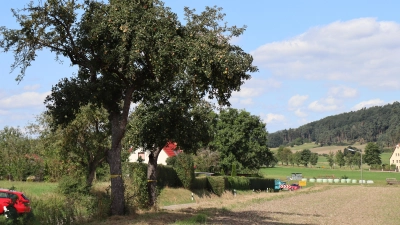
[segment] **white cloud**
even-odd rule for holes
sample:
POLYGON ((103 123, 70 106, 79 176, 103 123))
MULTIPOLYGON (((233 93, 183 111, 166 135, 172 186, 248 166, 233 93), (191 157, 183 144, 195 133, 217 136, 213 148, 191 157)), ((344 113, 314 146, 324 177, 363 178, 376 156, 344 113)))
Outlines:
POLYGON ((36 106, 43 106, 44 98, 45 100, 46 96, 50 94, 50 92, 43 93, 31 92, 25 92, 20 94, 6 97, 0 99, 0 107, 4 109, 7 108, 7 109, 14 108, 22 108, 36 106))
POLYGON ((400 24, 388 21, 378 21, 374 18, 361 18, 353 20, 334 22, 325 26, 314 27, 302 34, 294 37, 288 40, 270 43, 264 45, 255 50, 252 54, 255 60, 255 65, 269 69, 276 76, 283 76, 291 78, 319 80, 334 80, 349 81, 354 83, 372 88, 387 89, 400 89, 400 79, 398 79, 398 71, 400 71, 400 63, 398 63, 398 57, 400 54, 400 24))
POLYGON ((307 114, 303 112, 299 109, 298 108, 295 112, 295 115, 299 117, 307 117, 307 114))
POLYGON ((293 110, 295 108, 299 107, 299 106, 303 105, 304 101, 306 101, 308 99, 308 95, 297 95, 299 94, 296 95, 291 97, 288 102, 289 108, 289 109, 293 110))
POLYGON ((285 116, 280 114, 274 114, 270 113, 268 114, 267 114, 264 120, 265 123, 267 124, 277 122, 281 122, 285 120, 285 116))
POLYGON ((24 86, 23 90, 24 89, 26 91, 35 91, 39 89, 40 87, 41 86, 37 84, 35 85, 30 85, 24 86))
POLYGON ((323 99, 315 101, 309 104, 308 109, 313 110, 311 111, 321 112, 334 111, 339 109, 340 108, 335 99, 331 98, 325 98, 327 99, 323 99))
POLYGON ((236 98, 242 98, 255 97, 259 96, 268 91, 272 89, 275 89, 281 87, 281 82, 271 78, 267 79, 261 79, 253 78, 247 81, 241 86, 241 90, 238 92, 234 92, 233 91, 232 96, 236 98))
POLYGON ((357 89, 352 88, 344 86, 337 86, 335 87, 331 87, 328 92, 328 95, 337 97, 346 98, 352 98, 357 96, 358 94, 358 93, 357 89))
POLYGON ((383 105, 386 103, 383 100, 379 99, 371 99, 373 100, 364 101, 359 103, 353 107, 352 106, 352 110, 357 111, 355 110, 359 110, 363 108, 368 108, 374 106, 378 106, 383 105))
POLYGON ((247 99, 242 99, 240 100, 240 104, 245 105, 251 105, 255 103, 253 102, 252 98, 245 98, 247 99))

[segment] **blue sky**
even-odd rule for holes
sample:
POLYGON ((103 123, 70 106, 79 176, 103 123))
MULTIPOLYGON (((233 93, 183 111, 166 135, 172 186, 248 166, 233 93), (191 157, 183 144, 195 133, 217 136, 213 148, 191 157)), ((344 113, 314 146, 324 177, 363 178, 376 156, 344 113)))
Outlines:
MULTIPOLYGON (((333 115, 357 110, 364 107, 389 104, 399 99, 400 87, 400 17, 398 12, 400 1, 355 1, 309 1, 217 0, 166 0, 165 4, 178 14, 179 18, 183 18, 183 7, 195 8, 197 12, 203 11, 206 6, 218 6, 223 8, 228 25, 247 26, 246 33, 232 42, 253 55, 255 65, 259 67, 259 72, 252 74, 252 78, 243 85, 241 91, 234 94, 231 99, 232 107, 245 110, 259 116, 266 123, 268 132, 292 128, 333 115)), ((52 85, 56 84, 60 78, 72 76, 77 69, 69 66, 68 59, 62 64, 55 61, 55 56, 46 51, 39 53, 38 58, 27 71, 25 79, 18 84, 15 80, 18 70, 10 74, 10 66, 13 61, 13 53, 0 53, 1 80, 0 85, 0 129, 6 126, 18 126, 23 127, 34 121, 36 116, 45 110, 43 102, 46 95, 50 93, 52 85)), ((29 0, 15 0, 3 2, 0 13, 0 26, 17 28, 15 21, 9 9, 23 7, 29 0)))

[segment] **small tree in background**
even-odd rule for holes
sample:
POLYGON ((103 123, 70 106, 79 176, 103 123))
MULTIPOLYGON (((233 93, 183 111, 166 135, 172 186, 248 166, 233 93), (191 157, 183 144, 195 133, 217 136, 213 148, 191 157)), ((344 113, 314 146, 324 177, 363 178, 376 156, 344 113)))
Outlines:
POLYGON ((328 155, 326 157, 327 160, 331 169, 333 168, 335 160, 334 158, 334 154, 331 150, 328 155))
POLYGON ((369 166, 373 164, 381 165, 382 164, 379 147, 376 143, 370 142, 366 145, 365 149, 364 160, 369 166))
POLYGON ((310 160, 312 153, 309 149, 303 149, 300 154, 300 158, 301 164, 302 164, 306 167, 307 167, 309 162, 310 162, 310 160))
POLYGON ((310 159, 310 164, 314 166, 318 163, 318 153, 312 153, 310 159))
POLYGON ((298 151, 293 154, 293 160, 294 162, 298 167, 301 163, 301 151, 298 151))
POLYGON ((340 168, 345 165, 345 162, 344 155, 341 150, 338 150, 336 154, 335 155, 335 160, 337 164, 337 166, 338 164, 340 168))
POLYGON ((236 163, 233 163, 232 166, 231 176, 237 176, 236 165, 236 163))

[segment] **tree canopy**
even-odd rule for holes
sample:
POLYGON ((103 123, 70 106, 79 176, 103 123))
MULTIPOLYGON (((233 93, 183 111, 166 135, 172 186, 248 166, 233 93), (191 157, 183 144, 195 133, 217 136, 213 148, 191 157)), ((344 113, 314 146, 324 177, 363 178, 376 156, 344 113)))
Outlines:
POLYGON ((379 147, 376 143, 368 142, 365 148, 365 153, 363 157, 365 161, 368 165, 374 165, 372 164, 380 165, 382 164, 381 159, 379 147))
POLYGON ((265 128, 265 125, 258 116, 251 115, 250 113, 243 110, 239 110, 231 108, 227 108, 220 111, 220 112, 217 118, 217 122, 213 131, 215 133, 214 140, 210 143, 210 147, 220 153, 220 165, 226 170, 231 169, 233 163, 237 163, 239 169, 240 168, 257 169, 267 164, 274 156, 267 146, 267 132, 265 128))

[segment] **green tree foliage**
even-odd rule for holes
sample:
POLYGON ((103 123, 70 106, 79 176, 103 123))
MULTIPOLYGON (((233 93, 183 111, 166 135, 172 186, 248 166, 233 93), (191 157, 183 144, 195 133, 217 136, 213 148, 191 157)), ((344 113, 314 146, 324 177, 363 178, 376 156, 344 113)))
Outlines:
POLYGON ((307 167, 309 162, 310 162, 310 159, 312 155, 312 152, 308 149, 303 149, 300 154, 301 155, 300 158, 301 164, 302 164, 306 167, 307 167))
POLYGON ((237 163, 238 168, 239 170, 244 168, 251 169, 257 169, 266 164, 270 158, 272 160, 273 155, 267 146, 267 132, 265 128, 265 125, 258 116, 253 116, 248 112, 231 108, 220 110, 214 130, 215 135, 214 139, 210 144, 211 149, 214 149, 220 153, 221 159, 221 166, 226 170, 230 170, 233 163, 237 163))
POLYGON ((375 165, 380 165, 382 164, 379 147, 376 143, 370 142, 366 145, 365 149, 365 153, 363 158, 366 164, 367 163, 368 165, 377 164, 375 165))
POLYGON ((175 92, 175 96, 187 96, 182 86, 192 87, 191 98, 198 99, 205 96, 216 99, 220 105, 230 105, 228 100, 233 91, 238 91, 243 81, 250 78, 249 72, 254 72, 258 69, 252 65, 252 57, 230 41, 244 32, 245 28, 229 27, 223 22, 224 16, 218 8, 208 8, 199 14, 185 7, 185 23, 181 23, 173 12, 158 0, 112 0, 107 3, 99 1, 47 0, 38 3, 32 2, 22 10, 13 10, 14 15, 20 27, 19 29, 0 28, 0 47, 6 52, 14 52, 15 61, 11 69, 21 68, 17 80, 22 80, 27 69, 37 57, 37 52, 45 49, 49 50, 58 57, 65 57, 80 69, 75 77, 63 79, 53 87, 52 93, 46 100, 49 112, 53 115, 54 123, 64 125, 72 121, 81 106, 90 103, 103 107, 108 111, 111 131, 111 147, 107 155, 111 175, 116 175, 111 179, 112 215, 120 215, 124 214, 124 186, 122 178, 121 158, 122 140, 125 134, 131 102, 159 102, 169 92, 175 92), (186 82, 176 83, 177 80, 186 82))
POLYGON ((316 164, 317 166, 318 160, 319 158, 318 153, 312 153, 310 157, 310 161, 309 161, 311 165, 315 166, 316 164))
POLYGON ((353 164, 354 166, 354 161, 353 156, 355 155, 351 154, 347 154, 344 156, 345 164, 345 165, 349 167, 350 168, 352 168, 353 164))
POLYGON ((359 170, 361 167, 361 156, 362 158, 361 152, 356 152, 353 157, 353 165, 354 165, 358 166, 359 170))
POLYGON ((320 120, 306 124, 295 129, 286 129, 269 134, 269 147, 276 147, 290 143, 294 143, 299 139, 307 139, 322 145, 339 144, 359 142, 363 143, 368 142, 378 142, 378 146, 384 147, 395 146, 400 139, 400 102, 394 102, 394 103, 381 106, 376 106, 359 110, 326 117, 320 120))
POLYGON ((303 138, 299 137, 295 139, 294 142, 295 145, 302 145, 303 143, 303 138))
POLYGON ((295 163, 298 167, 301 163, 302 165, 301 155, 301 151, 296 151, 293 155, 293 159, 294 165, 295 163))
POLYGON ((285 163, 287 166, 289 163, 289 158, 292 153, 292 152, 289 147, 280 146, 277 151, 276 157, 278 161, 281 161, 282 166, 285 163))
POLYGON ((35 136, 34 143, 32 146, 38 154, 42 156, 44 163, 43 179, 47 181, 54 182, 59 181, 63 176, 68 175, 75 169, 75 164, 68 159, 62 160, 61 154, 63 146, 62 141, 63 137, 63 133, 61 129, 51 129, 50 125, 52 122, 52 116, 42 113, 36 117, 36 121, 28 125, 27 129, 32 136, 35 136))
MULTIPOLYGON (((211 105, 206 102, 199 102, 199 104, 192 105, 185 102, 179 102, 177 99, 156 104, 148 105, 140 104, 131 115, 128 131, 125 140, 132 144, 135 148, 140 147, 146 150, 150 151, 148 166, 148 180, 157 180, 156 173, 158 156, 167 143, 177 143, 177 147, 187 153, 195 152, 202 147, 206 146, 212 137, 210 131, 211 124, 214 118, 211 105)), ((156 183, 149 182, 148 192, 149 194, 149 202, 150 206, 154 206, 156 199, 156 183)))
POLYGON ((0 130, 0 155, 1 153, 0 162, 1 162, 0 175, 4 177, 11 176, 15 180, 21 181, 25 179, 31 175, 41 177, 43 173, 44 165, 42 158, 33 146, 35 145, 35 141, 20 130, 20 128, 8 127, 4 127, 3 130, 0 130))
POLYGON ((88 186, 91 186, 96 174, 96 169, 101 166, 106 159, 107 155, 107 151, 111 148, 110 131, 108 120, 108 114, 106 110, 102 108, 97 108, 92 105, 87 105, 81 107, 74 120, 69 123, 62 131, 62 140, 61 157, 64 161, 69 160, 79 164, 79 169, 86 175, 86 182, 88 186))
POLYGON ((345 160, 343 152, 340 150, 338 150, 335 155, 335 161, 336 163, 340 168, 345 165, 345 160))
POLYGON ((295 157, 293 153, 291 153, 288 158, 289 164, 293 166, 294 166, 295 162, 295 157))
POLYGON ((237 176, 236 163, 233 163, 232 166, 231 175, 232 177, 237 176))
POLYGON ((330 168, 333 168, 335 161, 335 155, 331 150, 328 155, 327 154, 326 158, 329 164, 330 168))
POLYGON ((210 149, 206 148, 201 148, 195 153, 197 154, 193 156, 194 158, 194 162, 196 171, 205 172, 211 172, 216 173, 220 172, 219 162, 220 158, 220 156, 219 152, 215 151, 211 151, 210 149))
POLYGON ((176 160, 174 165, 173 166, 173 167, 177 174, 179 179, 181 182, 184 188, 189 189, 190 189, 194 178, 194 166, 193 157, 191 154, 181 153, 176 156, 176 160))

